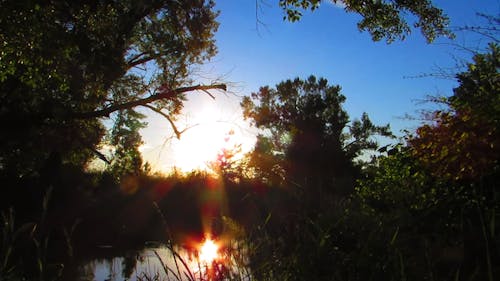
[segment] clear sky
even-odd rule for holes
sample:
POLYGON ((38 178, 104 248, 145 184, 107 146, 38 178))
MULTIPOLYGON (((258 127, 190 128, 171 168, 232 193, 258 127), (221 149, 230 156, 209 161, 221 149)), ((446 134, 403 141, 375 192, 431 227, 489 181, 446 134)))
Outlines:
MULTIPOLYGON (((469 58, 470 54, 460 50, 450 43, 471 46, 484 45, 485 40, 479 41, 473 34, 459 32, 454 42, 441 38, 429 45, 417 29, 404 41, 397 41, 389 45, 385 41, 373 42, 369 34, 360 32, 356 26, 359 16, 345 13, 341 8, 324 2, 316 12, 307 12, 298 23, 283 22, 283 12, 278 6, 278 1, 268 0, 260 1, 260 8, 256 11, 256 2, 252 0, 218 0, 215 7, 221 12, 218 18, 220 25, 216 37, 219 54, 195 73, 194 78, 203 83, 222 81, 228 83, 229 93, 216 93, 216 101, 201 93, 191 93, 183 114, 179 119, 179 129, 196 125, 187 131, 181 140, 175 140, 167 121, 158 116, 149 113, 148 127, 142 131, 145 143, 142 149, 144 156, 156 169, 165 170, 175 166, 188 168, 203 165, 191 163, 181 163, 204 153, 206 158, 214 157, 218 148, 227 145, 225 141, 230 130, 234 131, 230 141, 243 144, 245 149, 250 149, 253 131, 242 122, 239 107, 239 97, 257 91, 260 86, 273 86, 283 80, 296 77, 305 78, 311 74, 328 79, 331 84, 339 84, 347 99, 345 107, 353 120, 365 111, 376 124, 390 124, 394 132, 399 134, 404 129, 414 130, 418 123, 402 118, 407 114, 418 116, 417 111, 431 105, 418 105, 418 101, 429 95, 450 95, 456 81, 429 77, 415 78, 423 74, 436 72, 437 67, 447 68, 455 65, 454 58, 469 58)), ((442 0, 433 2, 451 18, 451 27, 480 25, 485 23, 476 13, 482 13, 499 16, 500 12, 500 0, 442 0)))

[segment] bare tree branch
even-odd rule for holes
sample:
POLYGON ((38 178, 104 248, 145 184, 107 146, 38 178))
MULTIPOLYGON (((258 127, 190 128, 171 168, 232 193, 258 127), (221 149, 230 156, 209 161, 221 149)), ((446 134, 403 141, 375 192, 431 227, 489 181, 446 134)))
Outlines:
POLYGON ((209 91, 205 90, 202 90, 213 99, 215 100, 215 98, 209 91))
POLYGON ((187 127, 184 129, 180 131, 179 131, 177 127, 173 121, 168 114, 165 113, 159 109, 152 106, 148 104, 144 105, 142 105, 142 106, 150 109, 155 112, 159 114, 168 120, 173 129, 177 139, 181 139, 180 138, 182 134, 183 133, 189 129, 199 125, 200 124, 197 124, 187 127))
POLYGON ((129 61, 127 64, 129 69, 138 65, 140 65, 147 62, 152 60, 158 57, 159 57, 158 53, 157 55, 147 56, 140 58, 138 58, 134 60, 129 61))
POLYGON ((181 133, 177 128, 175 124, 168 114, 165 113, 159 109, 148 104, 143 104, 145 105, 140 105, 147 108, 161 115, 168 120, 168 121, 173 129, 177 139, 180 139, 181 133))
POLYGON ((147 52, 143 52, 141 53, 140 53, 134 56, 127 61, 127 65, 129 65, 129 66, 135 63, 135 61, 139 59, 141 57, 147 54, 147 52))
POLYGON ((96 155, 99 159, 103 161, 109 165, 111 165, 111 161, 106 158, 106 156, 97 150, 95 149, 91 149, 94 154, 96 154, 96 155))
POLYGON ((125 103, 112 105, 100 110, 93 111, 89 112, 77 113, 72 114, 71 117, 79 119, 85 119, 103 117, 109 117, 110 114, 116 111, 133 108, 137 106, 143 106, 151 103, 158 100, 170 99, 174 97, 183 93, 199 90, 204 91, 218 89, 226 91, 228 87, 224 84, 215 84, 213 85, 200 85, 185 87, 178 88, 173 90, 167 89, 158 93, 145 98, 131 101, 125 103))

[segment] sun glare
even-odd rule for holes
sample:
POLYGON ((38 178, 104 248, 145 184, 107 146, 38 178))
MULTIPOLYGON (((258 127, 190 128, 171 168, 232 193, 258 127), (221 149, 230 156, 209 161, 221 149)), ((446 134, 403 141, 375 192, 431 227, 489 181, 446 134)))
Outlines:
POLYGON ((223 95, 217 96, 216 102, 207 95, 193 95, 185 102, 185 106, 182 112, 175 121, 176 128, 181 132, 180 139, 177 139, 170 124, 162 116, 152 115, 147 121, 149 125, 141 131, 145 143, 140 148, 145 160, 152 165, 153 170, 169 173, 173 169, 182 173, 188 173, 194 170, 207 171, 211 172, 218 155, 225 149, 230 150, 240 145, 241 153, 237 154, 234 159, 240 158, 254 147, 256 132, 243 117, 238 100, 233 97, 227 97, 223 95))
POLYGON ((218 248, 214 241, 210 239, 206 239, 204 243, 202 245, 200 251, 200 261, 210 264, 216 259, 218 258, 218 248))
POLYGON ((195 114, 196 115, 190 123, 192 127, 185 131, 181 136, 180 140, 176 140, 173 144, 173 150, 175 161, 175 167, 183 172, 189 172, 193 170, 207 170, 210 163, 216 160, 218 155, 222 149, 230 149, 234 146, 248 141, 243 138, 240 133, 234 130, 235 125, 230 123, 219 120, 220 116, 215 110, 209 108, 195 114), (230 136, 228 135, 233 130, 233 134, 230 136))

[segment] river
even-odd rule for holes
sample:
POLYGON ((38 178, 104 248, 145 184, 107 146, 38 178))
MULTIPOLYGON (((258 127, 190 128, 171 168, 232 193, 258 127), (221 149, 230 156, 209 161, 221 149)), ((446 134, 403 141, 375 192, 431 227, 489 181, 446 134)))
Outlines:
MULTIPOLYGON (((221 248, 212 256, 207 259, 207 254, 192 248, 177 246, 156 245, 147 247, 141 250, 130 251, 112 256, 89 258, 76 262, 70 270, 66 269, 66 275, 64 279, 71 280, 91 280, 102 281, 135 280, 170 280, 175 281, 222 280, 251 280, 251 275, 246 265, 247 261, 246 255, 239 243, 234 243, 229 247, 221 248)), ((102 246, 105 251, 106 246, 102 246)))

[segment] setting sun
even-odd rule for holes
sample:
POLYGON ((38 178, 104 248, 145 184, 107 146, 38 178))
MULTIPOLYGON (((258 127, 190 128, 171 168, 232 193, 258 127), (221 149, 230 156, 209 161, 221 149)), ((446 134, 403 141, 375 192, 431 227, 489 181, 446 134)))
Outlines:
POLYGON ((204 243, 202 245, 200 251, 200 261, 205 262, 209 264, 213 262, 214 260, 218 258, 218 247, 213 240, 209 239, 206 239, 204 243))
MULTIPOLYGON (((205 107, 204 109, 192 114, 189 123, 185 126, 189 128, 182 134, 180 139, 173 141, 172 148, 175 160, 175 167, 181 171, 186 172, 194 170, 207 170, 209 164, 217 159, 217 155, 224 149, 231 149, 238 145, 242 145, 243 150, 249 150, 252 142, 245 138, 242 133, 237 124, 227 121, 223 121, 222 114, 213 107, 205 107)), ((235 157, 241 157, 239 154, 235 157)))
POLYGON ((230 149, 240 145, 241 153, 237 154, 234 159, 240 158, 246 153, 252 150, 255 143, 257 133, 255 129, 250 127, 249 122, 244 120, 242 111, 239 104, 240 100, 233 96, 217 95, 215 100, 204 94, 194 94, 189 96, 182 111, 174 122, 177 129, 181 134, 178 140, 170 124, 162 116, 151 115, 147 121, 149 126, 141 131, 144 137, 144 142, 140 149, 145 161, 152 165, 153 169, 162 172, 169 172, 173 169, 183 173, 188 173, 194 170, 210 171, 210 164, 216 160, 219 153, 224 149, 230 149))

